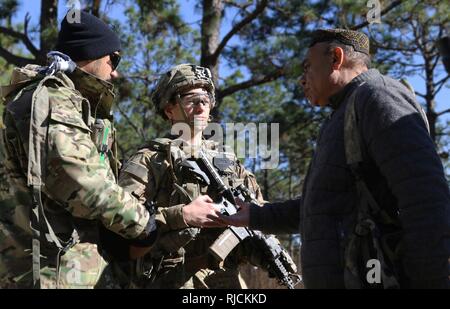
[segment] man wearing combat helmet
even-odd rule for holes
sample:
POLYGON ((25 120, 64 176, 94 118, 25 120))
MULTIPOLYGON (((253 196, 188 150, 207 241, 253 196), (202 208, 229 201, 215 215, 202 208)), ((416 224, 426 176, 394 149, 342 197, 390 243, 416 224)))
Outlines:
POLYGON ((274 233, 300 233, 302 240, 302 274, 306 288, 449 288, 450 224, 450 193, 443 166, 428 131, 428 124, 425 114, 410 88, 370 67, 370 39, 362 32, 345 29, 318 29, 311 34, 311 42, 303 64, 303 74, 300 81, 306 97, 313 105, 322 107, 329 106, 333 111, 322 125, 300 198, 279 203, 266 203, 263 208, 256 205, 241 205, 241 211, 235 215, 222 218, 226 223, 274 233))
POLYGON ((174 67, 160 78, 152 97, 157 113, 172 123, 172 136, 155 139, 142 148, 125 163, 119 178, 120 185, 127 191, 138 197, 141 202, 151 201, 157 206, 156 218, 160 236, 151 252, 137 263, 137 271, 132 277, 133 286, 155 288, 246 288, 245 283, 242 279, 237 266, 245 260, 256 263, 247 257, 255 254, 248 245, 241 244, 227 257, 223 263, 219 263, 208 251, 209 247, 225 229, 222 228, 196 228, 192 226, 215 227, 214 221, 218 216, 218 211, 213 206, 193 208, 185 205, 199 196, 207 201, 211 201, 206 194, 208 187, 192 177, 181 172, 180 166, 183 159, 196 155, 199 149, 204 150, 224 181, 231 186, 246 185, 261 203, 262 196, 253 174, 247 171, 232 152, 220 151, 218 143, 203 139, 203 132, 207 125, 210 113, 215 104, 214 87, 209 69, 191 64, 182 64, 174 67), (178 136, 180 127, 183 132, 178 136))

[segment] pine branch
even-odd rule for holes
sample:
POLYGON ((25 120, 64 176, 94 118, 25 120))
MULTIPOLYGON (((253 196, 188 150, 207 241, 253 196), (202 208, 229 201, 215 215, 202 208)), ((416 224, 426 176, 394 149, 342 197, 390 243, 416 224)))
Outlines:
POLYGON ((427 97, 425 95, 416 91, 415 92, 416 95, 421 97, 425 99, 427 97))
POLYGON ((262 0, 256 7, 254 11, 248 15, 233 27, 224 37, 212 55, 210 56, 213 61, 217 59, 222 51, 225 47, 231 38, 243 28, 257 18, 264 10, 267 6, 268 2, 268 0, 262 0))
POLYGON ((438 117, 444 114, 449 113, 450 113, 450 107, 449 109, 442 111, 436 114, 436 117, 438 117))
POLYGON ((144 139, 144 135, 142 131, 142 130, 139 129, 126 113, 126 112, 123 111, 119 104, 116 105, 119 112, 133 129, 139 136, 144 139))
POLYGON ((435 89, 436 87, 435 94, 437 94, 438 93, 446 82, 446 81, 450 79, 450 74, 448 75, 447 76, 443 78, 439 81, 434 84, 435 89))
POLYGON ((253 2, 242 3, 244 4, 238 3, 234 2, 236 1, 227 0, 222 1, 226 4, 230 5, 230 6, 238 8, 242 10, 246 10, 252 3, 253 2))
MULTIPOLYGON (((402 3, 402 0, 398 0, 393 2, 392 3, 380 12, 380 17, 386 14, 402 3)), ((355 26, 351 27, 351 30, 358 30, 363 28, 369 25, 370 24, 366 19, 366 21, 355 26)))
POLYGON ((218 90, 217 93, 218 100, 219 100, 238 91, 246 89, 269 82, 273 81, 280 77, 284 75, 285 73, 284 69, 279 68, 263 76, 251 78, 248 80, 228 87, 222 90, 218 90))
POLYGON ((35 59, 31 59, 15 55, 4 48, 0 46, 0 57, 4 58, 9 64, 20 67, 24 66, 27 64, 35 62, 35 59))
POLYGON ((373 45, 378 48, 400 52, 412 53, 416 52, 416 49, 414 48, 406 48, 396 47, 392 46, 384 45, 376 40, 372 35, 371 38, 370 38, 373 45))
POLYGON ((30 19, 30 17, 28 13, 27 13, 24 20, 24 33, 19 32, 7 27, 0 26, 0 33, 1 33, 10 37, 12 37, 18 39, 23 42, 23 43, 33 56, 38 57, 39 53, 39 51, 34 45, 31 41, 28 36, 28 26, 30 19))

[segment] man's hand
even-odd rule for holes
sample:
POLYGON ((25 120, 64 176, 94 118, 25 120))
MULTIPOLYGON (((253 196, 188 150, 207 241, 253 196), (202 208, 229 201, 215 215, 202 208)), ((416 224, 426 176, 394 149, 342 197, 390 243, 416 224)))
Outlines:
POLYGON ((227 226, 220 218, 221 214, 219 210, 214 207, 213 200, 209 196, 205 195, 201 195, 193 201, 182 208, 183 214, 183 218, 188 226, 203 227, 222 227, 227 226))
POLYGON ((238 205, 240 209, 239 210, 236 214, 229 216, 228 216, 221 214, 219 215, 218 222, 219 224, 219 222, 223 224, 230 225, 238 227, 248 227, 250 219, 250 204, 244 202, 240 199, 236 197, 235 201, 237 205, 238 205))

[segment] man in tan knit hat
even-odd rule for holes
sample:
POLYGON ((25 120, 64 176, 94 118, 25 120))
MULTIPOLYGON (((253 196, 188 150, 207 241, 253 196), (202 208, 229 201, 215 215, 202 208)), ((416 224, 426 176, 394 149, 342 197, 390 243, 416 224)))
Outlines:
POLYGON ((306 58, 303 63, 304 72, 302 82, 305 94, 312 104, 322 106, 327 105, 330 94, 336 92, 336 90, 355 77, 370 68, 369 39, 365 34, 355 31, 340 29, 327 30, 319 29, 313 33, 309 50, 306 58), (334 67, 329 65, 329 61, 339 60, 339 63, 335 62, 334 67), (338 65, 343 70, 332 70, 338 65), (306 84, 306 76, 308 79, 306 84))
POLYGON ((449 288, 450 222, 450 194, 441 162, 428 132, 427 120, 413 93, 405 85, 370 68, 369 43, 367 36, 360 32, 341 29, 321 29, 313 33, 311 43, 303 64, 304 72, 300 81, 307 98, 314 106, 331 107, 333 111, 322 127, 300 199, 260 206, 242 204, 242 210, 233 216, 220 218, 227 223, 239 226, 246 226, 269 233, 300 233, 302 240, 302 271, 305 287, 313 288, 449 288))

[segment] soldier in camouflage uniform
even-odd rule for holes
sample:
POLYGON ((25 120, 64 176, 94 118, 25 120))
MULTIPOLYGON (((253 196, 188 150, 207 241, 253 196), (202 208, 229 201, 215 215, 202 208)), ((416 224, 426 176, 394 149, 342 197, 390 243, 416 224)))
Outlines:
POLYGON ((202 134, 208 122, 210 111, 214 106, 214 88, 209 69, 194 65, 184 64, 174 67, 160 78, 152 99, 158 113, 173 123, 172 132, 178 133, 176 124, 185 129, 182 135, 178 137, 160 138, 152 141, 130 158, 121 171, 118 183, 127 191, 138 197, 141 203, 151 201, 155 203, 157 208, 156 219, 160 236, 150 253, 135 264, 131 286, 154 288, 247 288, 239 272, 238 266, 249 259, 250 247, 241 244, 225 259, 224 263, 220 263, 208 252, 208 248, 224 230, 215 228, 200 229, 191 227, 196 223, 204 227, 210 227, 213 218, 217 218, 216 210, 206 213, 201 213, 200 208, 190 208, 185 205, 198 196, 207 193, 207 186, 201 184, 190 176, 179 173, 179 165, 182 160, 194 155, 198 149, 203 149, 226 183, 233 187, 243 184, 251 190, 259 201, 263 202, 261 192, 253 174, 247 171, 231 151, 222 151, 217 143, 203 138, 202 134))
POLYGON ((45 68, 32 65, 15 69, 10 85, 2 87, 2 95, 6 105, 3 117, 5 127, 2 131, 2 149, 7 176, 16 202, 7 201, 0 204, 0 286, 10 288, 28 288, 32 287, 51 288, 91 288, 95 286, 105 266, 105 262, 98 252, 98 223, 126 238, 132 239, 135 246, 150 247, 156 238, 154 217, 151 210, 117 185, 114 171, 111 167, 116 165, 113 148, 115 135, 110 111, 113 97, 112 86, 107 80, 116 76, 115 70, 119 59, 120 41, 114 32, 104 23, 92 15, 81 12, 81 23, 69 23, 67 17, 62 21, 57 50, 70 56, 76 64, 62 54, 56 54, 50 66, 45 68))

